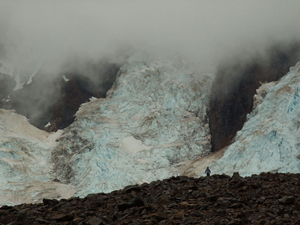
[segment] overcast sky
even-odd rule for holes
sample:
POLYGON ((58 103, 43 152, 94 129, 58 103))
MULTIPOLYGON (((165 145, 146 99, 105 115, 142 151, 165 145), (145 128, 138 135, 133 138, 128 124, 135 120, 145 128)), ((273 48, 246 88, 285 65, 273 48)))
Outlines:
POLYGON ((212 0, 208 1, 194 0, 183 1, 171 0, 150 1, 138 0, 85 1, 75 0, 42 0, 38 1, 22 0, 0 0, 0 44, 1 57, 5 62, 14 63, 21 71, 25 71, 42 59, 44 67, 54 71, 58 69, 65 63, 73 59, 96 60, 106 57, 116 60, 127 49, 150 51, 155 55, 168 54, 180 54, 189 60, 204 66, 216 65, 222 58, 235 54, 250 55, 261 50, 274 41, 283 41, 287 42, 299 38, 300 22, 300 0, 266 0, 254 1, 212 0))

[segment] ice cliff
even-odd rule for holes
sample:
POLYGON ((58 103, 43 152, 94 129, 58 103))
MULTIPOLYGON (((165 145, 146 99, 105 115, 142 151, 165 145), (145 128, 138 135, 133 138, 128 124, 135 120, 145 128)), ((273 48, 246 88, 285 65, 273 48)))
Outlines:
POLYGON ((107 94, 107 99, 94 99, 90 102, 83 105, 77 113, 75 122, 65 130, 59 141, 58 145, 53 152, 52 158, 59 180, 76 186, 79 190, 78 194, 83 195, 93 192, 106 192, 121 188, 127 185, 141 182, 147 182, 172 176, 170 169, 177 163, 209 154, 210 148, 210 135, 206 113, 212 79, 210 75, 197 74, 190 70, 185 61, 155 60, 139 61, 131 57, 126 64, 122 66, 113 87, 107 94))

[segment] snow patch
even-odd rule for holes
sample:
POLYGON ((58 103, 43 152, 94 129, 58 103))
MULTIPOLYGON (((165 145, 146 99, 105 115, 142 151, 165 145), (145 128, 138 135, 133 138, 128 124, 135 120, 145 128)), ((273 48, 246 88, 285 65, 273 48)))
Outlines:
POLYGON ((62 77, 66 83, 67 82, 70 80, 64 75, 62 75, 62 77))
POLYGON ((146 150, 150 150, 152 148, 143 144, 142 141, 136 139, 132 136, 127 136, 129 137, 125 137, 120 143, 120 148, 129 153, 135 153, 146 150))

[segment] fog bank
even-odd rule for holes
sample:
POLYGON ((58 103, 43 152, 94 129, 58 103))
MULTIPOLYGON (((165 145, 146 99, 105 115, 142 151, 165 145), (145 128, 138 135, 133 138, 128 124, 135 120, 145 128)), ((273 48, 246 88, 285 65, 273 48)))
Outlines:
POLYGON ((117 63, 133 51, 139 50, 150 52, 155 55, 174 54, 179 54, 203 68, 209 70, 217 64, 220 60, 232 55, 249 56, 261 52, 274 41, 282 41, 287 42, 299 38, 299 14, 300 2, 291 0, 285 1, 274 0, 256 1, 178 1, 174 0, 156 1, 88 1, 70 0, 60 1, 56 0, 46 1, 15 0, 17 1, 0 0, 0 59, 17 67, 24 76, 31 71, 39 62, 47 73, 58 73, 61 67, 72 60, 95 61, 105 58, 117 63))

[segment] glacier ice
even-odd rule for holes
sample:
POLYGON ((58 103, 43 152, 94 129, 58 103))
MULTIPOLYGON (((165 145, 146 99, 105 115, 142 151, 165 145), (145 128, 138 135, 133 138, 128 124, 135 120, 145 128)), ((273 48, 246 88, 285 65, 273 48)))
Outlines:
POLYGON ((77 113, 75 122, 65 130, 59 141, 58 147, 53 151, 52 161, 56 165, 55 170, 58 174, 59 179, 78 187, 78 195, 85 195, 92 192, 107 192, 118 189, 130 184, 147 182, 168 177, 172 175, 169 168, 182 161, 209 154, 210 146, 208 123, 206 115, 212 76, 195 74, 185 66, 176 64, 168 59, 160 60, 148 59, 146 63, 130 58, 126 64, 122 66, 113 87, 108 93, 106 99, 94 99, 90 102, 83 105, 77 113))
POLYGON ((267 171, 271 172, 300 173, 300 140, 299 136, 300 132, 300 99, 299 95, 300 75, 300 62, 296 66, 291 68, 289 73, 280 80, 276 82, 267 83, 263 85, 257 90, 257 94, 254 98, 254 110, 247 116, 247 120, 242 129, 237 134, 233 142, 225 151, 223 157, 211 165, 212 173, 224 173, 231 174, 236 171, 245 176, 256 174, 267 171))

